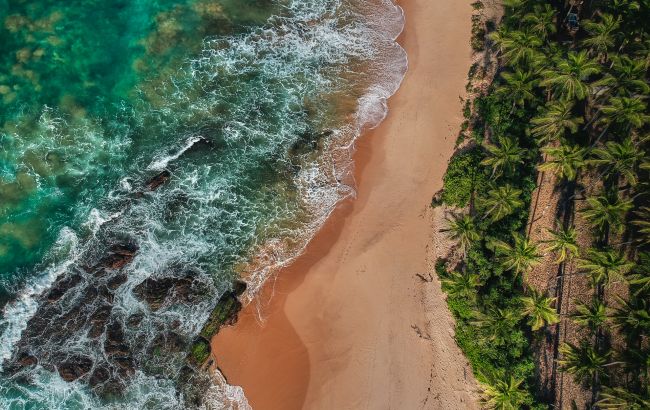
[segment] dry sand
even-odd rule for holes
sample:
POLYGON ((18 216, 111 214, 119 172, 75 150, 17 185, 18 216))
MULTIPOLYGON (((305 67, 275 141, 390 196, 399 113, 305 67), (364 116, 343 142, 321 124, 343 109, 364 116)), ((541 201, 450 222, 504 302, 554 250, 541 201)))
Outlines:
POLYGON ((298 260, 268 284, 257 302, 244 309, 236 325, 222 330, 212 341, 215 360, 230 384, 242 386, 251 406, 257 410, 282 409, 455 409, 476 408, 475 382, 466 361, 453 338, 453 324, 433 269, 435 256, 446 253, 432 239, 440 226, 429 206, 432 196, 442 186, 442 179, 462 119, 460 101, 471 61, 470 46, 471 13, 470 0, 405 0, 399 2, 406 12, 406 28, 399 40, 409 55, 409 71, 400 90, 389 102, 390 114, 378 129, 361 137, 355 157, 358 197, 341 205, 298 260), (416 273, 428 278, 431 272, 431 282, 422 281, 416 273))

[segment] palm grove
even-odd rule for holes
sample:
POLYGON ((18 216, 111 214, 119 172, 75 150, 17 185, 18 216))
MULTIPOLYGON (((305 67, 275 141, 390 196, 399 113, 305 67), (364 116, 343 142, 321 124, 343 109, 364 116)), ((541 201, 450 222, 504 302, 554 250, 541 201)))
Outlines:
POLYGON ((554 372, 552 383, 542 386, 538 359, 543 346, 551 346, 553 371, 570 378, 583 390, 584 406, 608 409, 650 409, 649 371, 650 361, 650 156, 650 130, 648 70, 650 63, 650 0, 504 0, 505 17, 487 37, 485 47, 497 54, 498 72, 488 90, 475 98, 463 130, 471 140, 459 150, 449 164, 440 201, 452 210, 446 231, 456 243, 461 257, 457 263, 441 259, 436 266, 457 322, 456 338, 472 365, 483 390, 484 406, 497 409, 542 408, 557 404, 563 392, 554 372), (535 240, 530 234, 529 212, 541 174, 553 175, 554 204, 545 204, 555 211, 554 224, 545 227, 545 240, 535 240), (552 262, 540 267, 552 277, 553 287, 530 286, 528 275, 550 254, 552 262), (568 304, 563 286, 572 276, 588 283, 581 295, 570 295, 574 303, 568 304), (577 343, 561 339, 560 325, 575 328, 581 337, 577 343), (573 307, 567 313, 560 310, 560 304, 573 307))

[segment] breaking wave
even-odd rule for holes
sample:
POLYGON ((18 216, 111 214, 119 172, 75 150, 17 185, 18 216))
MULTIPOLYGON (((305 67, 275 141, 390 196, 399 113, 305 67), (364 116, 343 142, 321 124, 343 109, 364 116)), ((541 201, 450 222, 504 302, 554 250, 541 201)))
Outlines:
POLYGON ((244 279, 248 285, 242 301, 249 303, 269 276, 296 258, 339 202, 355 194, 352 174, 354 143, 364 129, 378 125, 387 113, 386 101, 398 88, 407 68, 406 54, 395 41, 403 27, 403 11, 389 0, 293 0, 261 27, 239 34, 205 38, 202 52, 153 89, 142 86, 140 100, 134 106, 129 130, 140 136, 121 139, 119 150, 121 176, 99 200, 89 195, 78 207, 79 228, 65 227, 59 232, 57 242, 44 258, 39 274, 18 291, 16 297, 4 307, 0 321, 0 408, 75 408, 249 408, 241 389, 227 384, 220 374, 193 375, 197 385, 206 385, 198 399, 191 388, 178 388, 186 379, 187 352, 203 328, 220 297, 232 290, 233 280, 244 279))

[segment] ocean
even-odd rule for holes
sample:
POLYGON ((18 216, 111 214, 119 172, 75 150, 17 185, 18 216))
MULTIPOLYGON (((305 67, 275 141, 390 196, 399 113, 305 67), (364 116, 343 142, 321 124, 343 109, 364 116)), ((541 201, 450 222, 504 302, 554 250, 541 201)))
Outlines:
POLYGON ((240 299, 247 304, 271 274, 297 257, 337 204, 355 193, 352 175, 354 144, 364 129, 377 125, 386 115, 386 99, 396 91, 407 69, 407 57, 395 40, 404 25, 402 11, 389 0, 69 0, 0 0, 0 362, 0 409, 246 408, 244 393, 190 359, 218 302, 242 281, 247 285, 240 299))

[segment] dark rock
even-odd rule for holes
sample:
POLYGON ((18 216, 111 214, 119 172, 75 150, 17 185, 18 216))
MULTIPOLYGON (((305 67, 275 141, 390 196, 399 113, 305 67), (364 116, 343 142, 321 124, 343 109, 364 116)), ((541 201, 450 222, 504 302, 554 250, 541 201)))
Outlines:
POLYGON ((167 183, 171 176, 171 172, 164 170, 150 179, 146 182, 146 186, 150 191, 154 191, 164 184, 167 183))
POLYGON ((208 288, 206 284, 189 276, 183 277, 148 278, 134 288, 134 292, 139 298, 144 300, 154 312, 159 309, 166 303, 170 304, 179 303, 192 303, 208 292, 208 288))
POLYGON ((129 328, 133 328, 139 326, 142 321, 144 317, 144 314, 140 313, 136 314, 134 314, 130 316, 127 320, 127 325, 129 328))
POLYGON ((106 269, 115 270, 120 270, 134 259, 138 249, 134 244, 117 244, 112 246, 108 255, 101 259, 95 268, 94 267, 95 276, 101 277, 105 275, 106 269))
POLYGON ((117 275, 112 277, 106 282, 109 289, 114 291, 127 281, 127 275, 123 274, 122 274, 117 275))
POLYGON ((22 367, 26 367, 35 365, 38 363, 38 359, 35 357, 29 354, 30 353, 22 352, 18 358, 17 363, 22 367))
POLYGON ((59 299, 68 291, 77 285, 81 280, 81 276, 76 274, 60 279, 55 282, 47 296, 47 301, 52 302, 56 301, 59 299))
POLYGON ((110 371, 108 367, 101 365, 103 366, 99 366, 94 370, 89 379, 89 384, 93 387, 106 382, 109 381, 111 375, 110 371))
POLYGON ((85 356, 73 356, 60 363, 57 367, 58 372, 63 379, 68 382, 71 382, 76 380, 88 373, 92 369, 93 361, 89 358, 85 356))

